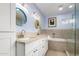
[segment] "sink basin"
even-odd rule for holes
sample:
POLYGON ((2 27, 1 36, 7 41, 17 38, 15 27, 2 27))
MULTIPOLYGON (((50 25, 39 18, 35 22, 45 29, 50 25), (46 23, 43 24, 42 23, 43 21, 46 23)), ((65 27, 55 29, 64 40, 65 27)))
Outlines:
POLYGON ((17 39, 17 42, 28 43, 35 41, 33 40, 38 40, 34 37, 30 38, 28 37, 26 38, 21 38, 17 39))
POLYGON ((19 42, 29 42, 30 40, 30 38, 21 38, 16 40, 19 42))

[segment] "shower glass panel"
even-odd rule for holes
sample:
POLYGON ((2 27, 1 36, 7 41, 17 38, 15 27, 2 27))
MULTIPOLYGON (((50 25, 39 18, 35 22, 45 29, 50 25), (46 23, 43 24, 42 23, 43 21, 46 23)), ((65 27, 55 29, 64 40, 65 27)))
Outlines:
POLYGON ((76 12, 75 10, 76 16, 76 23, 75 21, 76 25, 76 36, 75 34, 76 37, 76 41, 75 39, 76 43, 75 47, 76 45, 76 47, 75 51, 76 49, 76 55, 79 56, 79 3, 74 4, 77 6, 75 7, 76 9, 75 8, 76 12))
POLYGON ((67 54, 71 56, 79 56, 79 3, 76 3, 72 5, 75 6, 71 9, 74 11, 71 12, 72 16, 71 20, 72 19, 75 20, 71 22, 73 22, 72 25, 71 31, 69 31, 69 35, 70 35, 68 40, 67 38, 67 47, 66 51, 67 49, 67 54), (70 37, 71 37, 71 38, 70 39, 70 37))
POLYGON ((66 51, 65 49, 67 55, 72 56, 76 55, 75 54, 75 4, 74 3, 70 3, 70 5, 69 3, 67 7, 68 7, 66 10, 67 16, 65 16, 65 23, 66 21, 65 26, 66 26, 64 34, 67 36, 65 38, 67 41, 66 51))

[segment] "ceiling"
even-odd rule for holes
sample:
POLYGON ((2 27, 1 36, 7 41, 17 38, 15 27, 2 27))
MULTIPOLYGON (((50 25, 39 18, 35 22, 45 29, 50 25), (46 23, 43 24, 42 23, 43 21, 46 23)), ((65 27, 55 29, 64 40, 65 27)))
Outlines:
POLYGON ((74 4, 68 3, 37 3, 35 4, 38 9, 42 12, 44 16, 55 16, 59 14, 69 13, 70 12, 74 12, 74 8, 74 4), (61 6, 63 7, 63 10, 61 11, 58 10, 60 5, 61 6), (72 5, 73 7, 72 8, 68 8, 69 5, 72 5))

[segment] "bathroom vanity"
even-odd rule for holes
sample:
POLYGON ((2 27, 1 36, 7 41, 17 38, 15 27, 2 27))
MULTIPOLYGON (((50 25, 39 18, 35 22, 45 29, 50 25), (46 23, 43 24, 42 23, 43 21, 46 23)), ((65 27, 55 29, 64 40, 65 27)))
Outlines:
POLYGON ((46 37, 39 36, 35 37, 27 38, 17 39, 16 46, 17 47, 16 50, 17 51, 16 55, 19 56, 44 56, 46 53, 48 49, 48 39, 46 37))

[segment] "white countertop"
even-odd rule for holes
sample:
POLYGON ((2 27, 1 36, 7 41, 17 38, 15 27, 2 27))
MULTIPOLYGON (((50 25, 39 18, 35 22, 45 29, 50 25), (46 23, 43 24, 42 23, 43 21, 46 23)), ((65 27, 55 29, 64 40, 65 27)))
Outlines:
POLYGON ((41 38, 47 38, 47 36, 43 35, 38 35, 35 37, 29 37, 21 38, 17 38, 17 40, 16 41, 21 43, 25 43, 23 44, 27 43, 27 44, 40 39, 41 38))

